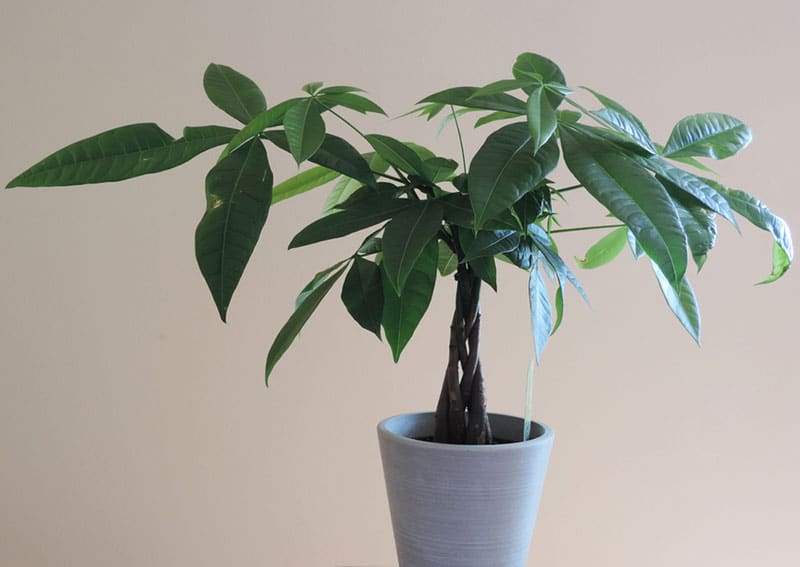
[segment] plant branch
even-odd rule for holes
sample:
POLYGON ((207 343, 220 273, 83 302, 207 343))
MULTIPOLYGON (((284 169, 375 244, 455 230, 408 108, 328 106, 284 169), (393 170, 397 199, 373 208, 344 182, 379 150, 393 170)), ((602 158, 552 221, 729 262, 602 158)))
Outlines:
POLYGON ((451 103, 450 108, 455 125, 459 142, 464 173, 467 173, 467 169, 465 153, 462 135, 460 127, 458 120, 457 114, 452 104, 451 103))
POLYGON ((601 225, 581 227, 577 227, 561 229, 557 229, 549 231, 551 234, 584 231, 593 230, 608 229, 612 229, 619 228, 627 226, 627 225, 620 223, 621 224, 605 225, 601 225))

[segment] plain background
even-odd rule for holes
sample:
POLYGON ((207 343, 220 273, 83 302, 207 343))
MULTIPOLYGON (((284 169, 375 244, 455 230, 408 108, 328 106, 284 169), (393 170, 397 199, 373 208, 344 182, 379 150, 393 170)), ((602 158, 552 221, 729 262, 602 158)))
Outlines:
MULTIPOLYGON (((212 151, 178 170, 121 184, 62 189, 17 189, 0 195, 0 564, 11 566, 278 566, 393 565, 394 554, 374 427, 381 418, 401 412, 433 409, 444 367, 453 282, 441 279, 429 314, 397 367, 385 346, 354 325, 333 293, 280 364, 267 391, 262 383, 267 346, 291 311, 295 295, 314 273, 350 251, 351 240, 286 253, 288 239, 319 212, 325 190, 276 205, 223 326, 193 259, 193 231, 204 209, 203 177, 217 155, 212 151)), ((314 80, 362 86, 395 117, 440 88, 506 78, 517 53, 536 50, 558 61, 572 86, 589 85, 634 109, 663 143, 675 121, 693 112, 718 111, 733 114, 753 127, 755 141, 745 153, 716 167, 725 182, 757 194, 795 227, 800 226, 797 175, 798 17, 792 2, 453 2, 95 1, 5 3, 0 28, 2 83, 0 177, 5 182, 48 153, 75 140, 126 123, 154 121, 176 136, 184 125, 235 124, 204 99, 201 76, 209 61, 231 65, 258 81, 271 104, 297 94, 301 85, 314 80)), ((529 564, 550 567, 796 566, 800 561, 797 514, 800 503, 800 384, 797 359, 798 278, 793 272, 772 287, 752 286, 770 271, 770 237, 761 231, 720 226, 719 246, 694 282, 704 316, 703 347, 699 350, 667 310, 647 265, 625 254, 609 268, 579 274, 593 301, 589 309, 570 291, 565 324, 551 344, 537 375, 535 417, 556 429, 556 442, 529 564)), ((530 345, 525 273, 502 266, 499 295, 485 293, 483 353, 492 411, 521 414, 530 345)), ((455 131, 409 118, 393 121, 355 118, 365 128, 419 141, 456 157, 455 131)), ((564 224, 602 221, 602 211, 577 194, 562 212, 564 224)), ((597 235, 578 234, 560 239, 564 257, 580 256, 597 235)), ((279 180, 296 171, 288 160, 273 158, 279 180)), ((477 149, 477 134, 468 134, 468 152, 477 149)))

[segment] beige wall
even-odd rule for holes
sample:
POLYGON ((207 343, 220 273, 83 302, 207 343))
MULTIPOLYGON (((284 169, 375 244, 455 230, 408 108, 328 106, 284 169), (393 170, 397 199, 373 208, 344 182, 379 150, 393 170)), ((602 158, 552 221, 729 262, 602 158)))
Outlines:
MULTIPOLYGON (((264 353, 308 277, 351 243, 285 253, 288 238, 319 211, 322 192, 277 205, 229 313, 229 325, 221 325, 193 258, 193 229, 204 207, 202 178, 215 159, 212 151, 184 169, 115 186, 2 192, 0 207, 0 566, 261 566, 393 565, 393 548, 373 427, 381 417, 433 407, 443 366, 451 289, 441 280, 431 312, 398 366, 392 365, 387 348, 354 326, 335 298, 325 304, 263 389, 264 353)), ((301 84, 314 80, 361 85, 395 116, 428 92, 453 85, 505 78, 517 52, 542 51, 560 62, 572 85, 588 84, 617 98, 643 116, 662 142, 674 121, 689 113, 718 109, 749 122, 756 135, 750 150, 718 169, 730 183, 756 193, 799 228, 797 174, 798 17, 790 2, 584 2, 302 2, 71 1, 65 3, 32 1, 5 6, 0 24, 2 79, 0 177, 4 182, 44 154, 74 140, 123 123, 153 120, 176 135, 184 124, 231 123, 205 100, 199 81, 208 61, 231 64, 259 81, 271 102, 293 95, 301 84)), ((547 352, 537 378, 536 415, 558 432, 530 565, 555 567, 796 566, 800 561, 797 533, 800 387, 797 358, 798 274, 767 288, 751 286, 769 272, 769 237, 745 227, 743 238, 724 225, 718 249, 695 282, 704 314, 704 347, 698 349, 667 312, 647 267, 626 257, 607 269, 580 274, 593 300, 591 310, 569 295, 567 321, 547 352)), ((484 351, 492 410, 520 414, 530 344, 524 274, 504 267, 500 274, 501 296, 486 295, 484 351)), ((456 149, 451 129, 435 140, 435 127, 408 119, 361 121, 367 128, 419 139, 453 155, 456 149)), ((590 239, 575 236, 561 240, 565 256, 581 255, 590 239)), ((588 220, 584 200, 577 197, 565 220, 588 220)), ((278 176, 291 175, 291 164, 280 161, 278 176)))

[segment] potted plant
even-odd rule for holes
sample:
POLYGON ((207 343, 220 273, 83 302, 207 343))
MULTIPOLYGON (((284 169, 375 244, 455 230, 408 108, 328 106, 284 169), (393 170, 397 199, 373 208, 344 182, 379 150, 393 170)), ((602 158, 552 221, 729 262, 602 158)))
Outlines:
POLYGON ((400 565, 521 565, 525 562, 553 435, 547 426, 487 412, 485 380, 480 358, 480 295, 487 286, 496 289, 496 260, 510 263, 529 273, 529 300, 536 360, 563 319, 564 286, 572 285, 585 297, 582 287, 557 250, 554 238, 561 232, 594 229, 604 234, 577 264, 588 269, 608 263, 628 246, 637 258, 647 256, 669 308, 696 341, 700 335, 700 314, 686 273, 692 260, 699 270, 715 244, 717 216, 737 226, 736 214, 774 236, 773 270, 763 283, 775 281, 787 271, 794 255, 788 225, 753 196, 722 185, 698 158, 725 159, 742 150, 752 139, 748 127, 736 118, 718 113, 694 114, 678 122, 663 147, 652 141, 642 121, 615 100, 587 88, 599 108, 590 111, 577 101, 557 64, 539 54, 523 53, 515 60, 510 77, 481 87, 456 87, 426 96, 412 113, 453 123, 460 140, 459 117, 478 112, 476 128, 491 124, 492 131, 472 158, 448 159, 418 145, 380 134, 364 134, 345 116, 348 111, 385 114, 360 88, 311 83, 303 87, 304 95, 267 107, 263 93, 252 80, 227 66, 210 64, 202 80, 207 96, 223 111, 243 124, 240 128, 213 126, 187 127, 177 140, 152 123, 123 126, 71 144, 40 161, 9 182, 8 187, 77 185, 121 180, 173 168, 214 147, 224 147, 205 181, 207 208, 195 231, 196 258, 222 320, 273 204, 333 183, 322 216, 301 230, 290 242, 292 249, 364 231, 351 255, 319 271, 297 297, 295 311, 279 332, 266 356, 266 379, 325 296, 342 280, 341 301, 357 324, 386 341, 396 362, 427 310, 438 275, 454 279, 455 302, 442 389, 434 412, 392 417, 378 426, 400 565), (561 227, 557 207, 572 191, 586 191, 608 210, 607 217, 588 227, 561 227), (315 164, 279 184, 274 184, 266 147, 290 153, 298 164, 315 164), (548 177, 562 157, 578 183, 558 188, 548 177), (327 132, 325 120, 340 120, 354 131, 353 143, 327 132))

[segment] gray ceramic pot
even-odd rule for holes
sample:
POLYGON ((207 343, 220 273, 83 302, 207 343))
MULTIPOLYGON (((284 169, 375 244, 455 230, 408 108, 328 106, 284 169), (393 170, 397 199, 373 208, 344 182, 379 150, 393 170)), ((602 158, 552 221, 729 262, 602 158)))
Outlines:
MULTIPOLYGON (((529 441, 487 446, 449 445, 417 440, 433 436, 434 418, 432 412, 397 416, 384 420, 377 427, 397 551, 400 567, 525 567, 546 470, 553 441, 553 431, 544 425, 533 424, 529 441)), ((493 413, 490 418, 494 436, 499 439, 522 439, 523 419, 493 413)))

